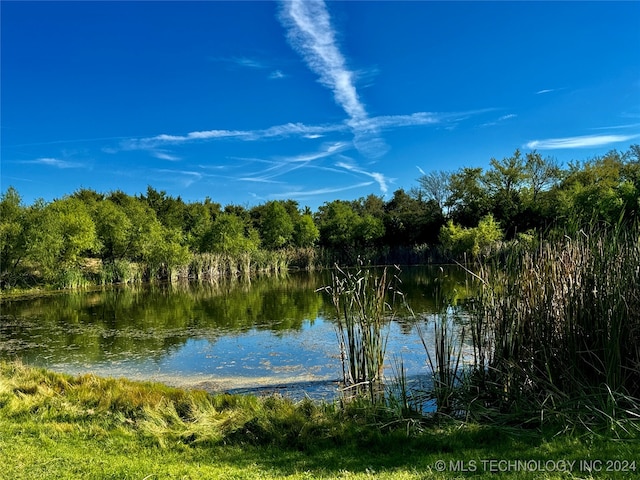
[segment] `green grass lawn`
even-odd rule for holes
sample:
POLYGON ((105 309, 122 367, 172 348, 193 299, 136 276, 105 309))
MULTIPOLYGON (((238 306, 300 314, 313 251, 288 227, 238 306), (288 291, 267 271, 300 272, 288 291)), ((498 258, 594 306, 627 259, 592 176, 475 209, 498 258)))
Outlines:
POLYGON ((361 404, 342 408, 336 404, 327 405, 306 401, 295 403, 284 399, 210 394, 169 388, 164 385, 98 378, 93 376, 71 377, 12 363, 0 363, 0 479, 107 478, 119 479, 288 478, 354 478, 443 479, 466 478, 632 478, 640 475, 640 440, 637 429, 593 432, 575 430, 558 434, 558 426, 533 429, 417 419, 399 419, 361 404), (582 461, 588 461, 595 468, 590 473, 582 461))

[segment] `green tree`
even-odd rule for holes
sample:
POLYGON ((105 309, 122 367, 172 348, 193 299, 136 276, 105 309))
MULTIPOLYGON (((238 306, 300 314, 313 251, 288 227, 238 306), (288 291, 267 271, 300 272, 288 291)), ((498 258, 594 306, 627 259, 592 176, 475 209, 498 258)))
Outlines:
POLYGON ((203 243, 205 251, 210 252, 223 253, 235 255, 245 252, 254 251, 258 249, 260 241, 258 233, 253 227, 248 227, 243 219, 231 213, 222 213, 213 221, 211 227, 205 236, 203 243))
POLYGON ((203 252, 203 243, 205 235, 210 229, 214 218, 221 212, 221 208, 220 204, 211 202, 207 197, 204 203, 196 202, 187 204, 185 208, 183 229, 185 237, 185 244, 188 245, 192 252, 203 252))
POLYGON ((320 241, 323 246, 338 250, 348 249, 354 246, 355 240, 355 227, 360 219, 350 203, 342 200, 338 200, 326 203, 320 207, 316 215, 316 222, 318 226, 320 234, 320 241))
POLYGON ((516 150, 512 156, 499 161, 494 158, 490 160, 491 169, 487 171, 483 178, 484 183, 491 200, 491 210, 494 214, 504 226, 510 236, 514 234, 517 229, 517 223, 522 209, 521 192, 525 179, 525 160, 523 159, 520 151, 516 150))
POLYGON ((154 246, 163 241, 163 227, 157 218, 155 213, 144 201, 120 192, 113 192, 106 200, 98 204, 94 213, 94 219, 100 243, 100 255, 103 260, 110 261, 124 259, 132 261, 146 261, 151 257, 154 246))
POLYGON ((124 258, 129 253, 132 234, 134 227, 131 221, 121 207, 111 200, 107 199, 97 204, 94 213, 94 218, 99 244, 99 254, 102 259, 108 261, 113 261, 124 258))
POLYGON ((565 218, 574 220, 581 224, 587 223, 595 220, 610 224, 614 224, 626 218, 634 218, 638 209, 638 194, 637 183, 638 167, 637 163, 630 159, 628 154, 621 154, 614 150, 600 157, 580 163, 572 163, 565 175, 557 190, 558 204, 559 213, 565 218))
MULTIPOLYGON (((292 243, 295 226, 291 215, 282 203, 277 201, 272 201, 265 204, 259 219, 259 231, 263 247, 270 249, 276 249, 284 247, 292 243)), ((293 214, 299 216, 297 209, 293 209, 293 214)))
POLYGON ((490 197, 483 183, 483 169, 478 167, 476 168, 465 167, 451 175, 449 186, 451 193, 446 205, 450 210, 450 217, 455 222, 463 226, 470 227, 477 225, 480 219, 491 211, 490 197))
POLYGON ((26 230, 27 232, 27 209, 22 205, 22 201, 20 195, 13 187, 9 187, 0 198, 0 284, 3 286, 12 284, 16 279, 16 275, 21 262, 23 261, 27 253, 26 230))
POLYGON ((460 257, 464 255, 471 255, 475 258, 482 253, 487 252, 499 242, 504 236, 499 224, 495 220, 492 215, 487 215, 481 219, 477 227, 470 228, 457 225, 450 219, 441 229, 440 234, 440 241, 445 252, 455 257, 460 257))
POLYGON ((187 246, 182 244, 183 236, 182 231, 177 228, 169 228, 162 226, 158 223, 154 228, 158 229, 154 236, 156 242, 152 245, 149 253, 146 259, 150 268, 151 272, 164 277, 170 277, 174 268, 188 263, 191 255, 187 246))
POLYGON ((312 216, 307 213, 300 216, 294 226, 293 239, 294 245, 298 247, 312 247, 318 239, 320 234, 318 229, 315 224, 312 216))
POLYGON ((379 244, 385 233, 385 228, 382 219, 376 217, 367 213, 358 217, 356 222, 353 226, 353 240, 356 248, 366 248, 375 246, 379 244))
POLYGON ((402 188, 395 192, 393 197, 385 206, 386 213, 384 221, 385 225, 385 244, 392 246, 410 246, 426 244, 434 244, 438 241, 437 234, 444 221, 441 209, 435 200, 424 201, 420 190, 411 195, 407 194, 402 188))
POLYGON ((180 197, 174 198, 170 196, 164 191, 159 192, 148 185, 145 197, 141 195, 140 199, 147 203, 155 213, 158 220, 166 227, 173 229, 182 229, 184 226, 184 220, 186 205, 180 197))
POLYGON ((530 203, 535 204, 539 199, 542 192, 547 191, 556 185, 561 177, 561 170, 556 161, 551 158, 544 158, 535 150, 526 154, 524 169, 525 175, 524 181, 529 195, 530 203))
POLYGON ((89 255, 96 250, 98 245, 95 224, 84 202, 74 197, 66 197, 39 208, 32 209, 29 233, 28 251, 30 259, 46 280, 54 280, 64 269, 78 267, 81 257, 89 255))

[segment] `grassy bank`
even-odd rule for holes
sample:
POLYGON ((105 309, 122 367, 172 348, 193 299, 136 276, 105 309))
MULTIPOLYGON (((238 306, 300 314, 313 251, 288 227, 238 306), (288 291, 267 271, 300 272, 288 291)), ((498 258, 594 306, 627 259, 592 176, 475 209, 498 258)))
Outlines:
POLYGON ((635 432, 625 437, 625 431, 559 433, 551 425, 545 430, 521 429, 420 418, 400 418, 392 411, 356 401, 343 408, 336 404, 320 404, 307 401, 296 403, 280 398, 220 395, 174 389, 157 384, 98 378, 91 375, 72 377, 12 363, 1 363, 0 376, 0 478, 22 479, 39 478, 382 478, 416 479, 421 478, 494 478, 495 471, 511 478, 628 478, 633 471, 606 471, 607 461, 613 470, 631 469, 633 460, 640 458, 640 439, 635 432), (596 470, 589 473, 579 461, 590 461, 596 470), (520 471, 524 464, 537 471, 520 471), (569 464, 573 462, 572 472, 562 472, 569 464), (445 471, 438 471, 442 459, 445 471))

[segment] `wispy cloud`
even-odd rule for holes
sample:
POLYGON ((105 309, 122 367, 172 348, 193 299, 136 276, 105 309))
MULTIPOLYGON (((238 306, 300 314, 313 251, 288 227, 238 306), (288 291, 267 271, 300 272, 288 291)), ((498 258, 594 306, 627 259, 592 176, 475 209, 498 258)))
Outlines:
POLYGON ((493 121, 482 124, 481 127, 485 127, 494 126, 502 123, 506 121, 517 117, 517 115, 515 114, 508 114, 500 117, 493 121))
POLYGON ((272 61, 265 61, 250 57, 241 56, 239 57, 221 57, 211 58, 212 61, 225 63, 242 69, 257 70, 271 70, 267 78, 273 80, 286 78, 287 75, 279 69, 276 68, 272 61))
POLYGON ((591 129, 593 130, 617 130, 632 129, 636 129, 640 127, 640 123, 634 123, 630 124, 627 124, 610 126, 606 127, 595 127, 591 129))
POLYGON ((302 168, 309 167, 311 162, 336 155, 347 147, 347 144, 343 142, 324 144, 318 152, 307 153, 294 156, 278 157, 272 160, 267 160, 255 159, 252 161, 269 164, 268 167, 255 172, 243 175, 239 180, 261 182, 270 182, 274 179, 283 175, 302 168))
POLYGON ((170 153, 166 151, 160 150, 154 150, 153 152, 152 150, 152 155, 157 158, 162 160, 173 161, 177 161, 181 160, 181 158, 170 153))
POLYGON ((292 0, 284 3, 285 23, 289 30, 289 37, 292 44, 313 71, 318 74, 322 83, 333 91, 336 102, 343 108, 350 118, 355 119, 366 118, 367 114, 359 99, 352 79, 354 74, 346 67, 346 62, 335 41, 335 34, 331 25, 329 14, 323 1, 319 0, 292 0))
POLYGON ((286 76, 283 72, 279 70, 274 70, 276 71, 272 71, 269 75, 268 78, 272 80, 281 79, 285 78, 286 76))
POLYGON ((24 161, 20 163, 29 164, 36 164, 49 166, 61 169, 80 168, 86 167, 82 163, 72 162, 55 158, 47 157, 43 157, 34 160, 24 161))
POLYGON ((537 95, 541 95, 549 93, 557 92, 558 91, 565 90, 566 88, 564 87, 560 87, 562 88, 558 88, 544 89, 540 90, 534 93, 537 95))
POLYGON ((186 134, 162 134, 151 137, 137 138, 130 138, 121 142, 118 148, 103 149, 109 153, 115 153, 122 150, 148 150, 153 156, 163 152, 160 147, 168 145, 176 145, 197 142, 219 140, 257 141, 262 139, 297 137, 311 139, 317 139, 331 133, 346 132, 354 128, 362 133, 370 132, 375 133, 389 129, 419 126, 444 124, 463 120, 471 116, 487 112, 494 109, 484 109, 472 111, 443 113, 421 112, 405 115, 392 115, 362 118, 358 120, 350 120, 332 124, 308 125, 301 123, 288 123, 257 130, 234 130, 218 129, 190 132, 186 134))
POLYGON ((231 57, 230 61, 241 67, 257 69, 264 69, 268 67, 257 60, 251 58, 243 57, 231 57))
POLYGON ((340 161, 336 163, 336 166, 344 169, 351 172, 361 174, 373 178, 378 184, 382 193, 388 193, 388 187, 387 182, 389 181, 384 174, 377 172, 371 172, 367 171, 352 163, 347 161, 340 161))
POLYGON ((240 181, 247 182, 264 183, 275 184, 281 184, 286 183, 286 182, 274 180, 266 178, 256 177, 239 177, 235 179, 240 181))
POLYGON ((175 145, 200 141, 234 139, 250 141, 279 137, 285 138, 292 136, 321 136, 326 133, 344 131, 348 129, 347 125, 341 124, 308 126, 300 123, 289 123, 263 129, 251 130, 231 130, 219 129, 190 132, 184 135, 162 134, 151 137, 129 139, 120 143, 120 150, 144 150, 157 151, 158 146, 167 145, 175 145))
POLYGON ((531 149, 563 149, 606 146, 610 144, 628 141, 640 137, 640 133, 635 135, 592 135, 536 140, 528 142, 525 146, 531 149))
POLYGON ((205 175, 201 172, 185 170, 163 169, 154 169, 154 171, 164 174, 169 174, 171 179, 181 184, 182 186, 187 187, 196 182, 202 179, 205 175))
POLYGON ((340 187, 332 187, 313 190, 294 190, 270 195, 273 198, 297 198, 321 195, 340 192, 353 189, 367 187, 375 182, 364 182, 362 183, 340 187))
POLYGON ((288 35, 291 45, 300 54, 311 70, 317 74, 321 83, 332 91, 336 103, 344 110, 348 117, 347 123, 354 133, 354 143, 360 152, 371 157, 377 157, 382 155, 389 149, 379 136, 376 125, 368 122, 368 115, 364 106, 359 97, 354 84, 354 74, 347 66, 346 61, 337 44, 333 27, 325 3, 321 0, 293 0, 283 2, 283 23, 288 30, 288 35))

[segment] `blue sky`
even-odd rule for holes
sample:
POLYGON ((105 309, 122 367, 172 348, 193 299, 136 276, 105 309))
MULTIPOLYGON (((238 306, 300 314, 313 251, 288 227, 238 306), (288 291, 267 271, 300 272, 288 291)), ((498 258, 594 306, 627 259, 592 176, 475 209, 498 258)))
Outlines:
POLYGON ((277 199, 293 199, 314 210, 328 200, 360 198, 372 193, 390 199, 397 188, 413 188, 422 172, 488 165, 490 159, 508 157, 518 148, 525 152, 534 149, 563 163, 585 159, 640 142, 640 2, 319 2, 306 0, 282 2, 1 2, 1 190, 14 185, 28 205, 38 197, 49 201, 84 187, 104 192, 120 189, 130 194, 145 193, 147 185, 192 202, 208 197, 223 204, 254 205, 277 199))

